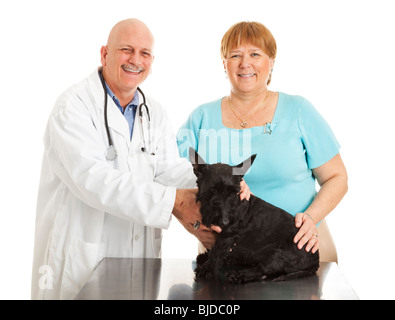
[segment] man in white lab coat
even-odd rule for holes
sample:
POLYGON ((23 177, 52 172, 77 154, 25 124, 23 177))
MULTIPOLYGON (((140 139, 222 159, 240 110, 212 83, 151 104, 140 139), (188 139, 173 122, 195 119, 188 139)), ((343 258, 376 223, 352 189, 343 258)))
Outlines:
POLYGON ((195 230, 193 226, 200 218, 199 208, 195 199, 195 177, 190 164, 178 156, 175 136, 172 131, 165 110, 156 102, 146 95, 147 109, 137 107, 145 100, 137 88, 149 75, 153 59, 153 36, 144 23, 134 18, 119 22, 112 30, 106 46, 101 49, 101 67, 94 71, 91 76, 70 88, 59 97, 50 115, 44 138, 44 154, 37 206, 36 228, 32 282, 32 299, 72 299, 84 284, 103 257, 160 257, 162 229, 168 228, 172 214, 207 247, 213 244, 215 237, 213 231, 203 226, 195 230), (109 136, 116 151, 116 158, 109 148, 109 136), (108 99, 106 113, 104 106, 104 96, 108 99), (105 125, 105 115, 108 119, 108 134, 105 125), (142 111, 142 122, 139 116, 142 111))

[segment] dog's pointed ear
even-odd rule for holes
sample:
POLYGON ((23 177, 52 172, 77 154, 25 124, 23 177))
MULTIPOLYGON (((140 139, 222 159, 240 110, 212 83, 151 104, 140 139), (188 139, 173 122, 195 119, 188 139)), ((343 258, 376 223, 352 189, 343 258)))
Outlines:
POLYGON ((196 165, 200 164, 204 165, 206 164, 205 162, 197 152, 191 146, 189 149, 189 157, 192 164, 192 165, 196 165))
POLYGON ((243 177, 250 168, 252 165, 257 155, 255 154, 253 155, 241 163, 233 167, 233 175, 243 176, 241 177, 243 177))
POLYGON ((206 168, 206 164, 205 162, 197 152, 191 146, 189 149, 189 157, 192 164, 195 175, 197 176, 200 174, 198 173, 203 173, 205 168, 206 168))

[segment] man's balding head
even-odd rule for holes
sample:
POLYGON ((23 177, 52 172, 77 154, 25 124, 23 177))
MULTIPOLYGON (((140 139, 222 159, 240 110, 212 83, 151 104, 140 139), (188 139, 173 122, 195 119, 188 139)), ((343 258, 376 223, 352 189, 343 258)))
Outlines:
POLYGON ((151 41, 152 41, 152 45, 154 42, 154 38, 151 32, 147 26, 141 21, 137 19, 133 18, 129 19, 127 19, 119 22, 113 27, 109 35, 107 42, 107 46, 110 46, 116 43, 116 41, 126 33, 131 32, 136 32, 140 33, 144 35, 151 41))
POLYGON ((138 86, 146 79, 150 72, 154 56, 153 51, 154 39, 152 33, 144 23, 137 19, 128 19, 118 22, 112 29, 108 38, 107 45, 102 47, 101 52, 101 60, 103 68, 103 75, 107 84, 120 101, 123 106, 127 104, 131 101, 138 86))

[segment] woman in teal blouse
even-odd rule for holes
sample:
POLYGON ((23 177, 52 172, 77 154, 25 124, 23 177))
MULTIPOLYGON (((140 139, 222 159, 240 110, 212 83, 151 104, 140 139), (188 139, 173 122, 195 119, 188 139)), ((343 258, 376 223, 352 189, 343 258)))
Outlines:
POLYGON ((200 106, 193 111, 178 133, 178 143, 181 156, 188 157, 188 148, 193 146, 207 163, 223 162, 233 165, 238 164, 253 154, 257 154, 254 164, 244 178, 253 194, 287 211, 295 216, 295 225, 300 228, 294 240, 300 249, 307 243, 306 250, 316 252, 320 245, 316 226, 340 201, 347 190, 347 174, 339 152, 340 147, 330 127, 309 101, 301 97, 268 90, 273 70, 276 53, 276 43, 270 31, 260 23, 252 22, 241 22, 231 27, 222 39, 221 52, 225 70, 231 85, 230 95, 200 106), (321 187, 317 193, 315 186, 316 179, 321 187))

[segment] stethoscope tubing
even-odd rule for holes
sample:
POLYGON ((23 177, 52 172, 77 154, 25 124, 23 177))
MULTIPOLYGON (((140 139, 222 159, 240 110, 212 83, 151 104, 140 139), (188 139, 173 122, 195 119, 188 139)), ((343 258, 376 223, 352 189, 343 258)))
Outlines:
MULTIPOLYGON (((110 160, 115 160, 117 155, 111 135, 109 128, 108 121, 108 113, 107 109, 108 101, 108 97, 107 90, 104 78, 101 70, 99 73, 100 79, 103 87, 104 95, 104 119, 107 137, 109 146, 107 150, 111 150, 112 155, 110 157, 106 157, 110 160)), ((146 103, 146 98, 142 90, 138 86, 137 88, 138 92, 142 95, 143 101, 138 107, 138 115, 140 119, 143 143, 143 147, 140 149, 144 152, 147 152, 145 138, 143 126, 143 107, 145 108, 148 120, 148 133, 150 133, 150 121, 151 123, 150 115, 148 107, 146 103)), ((153 152, 151 155, 155 155, 153 152)))

